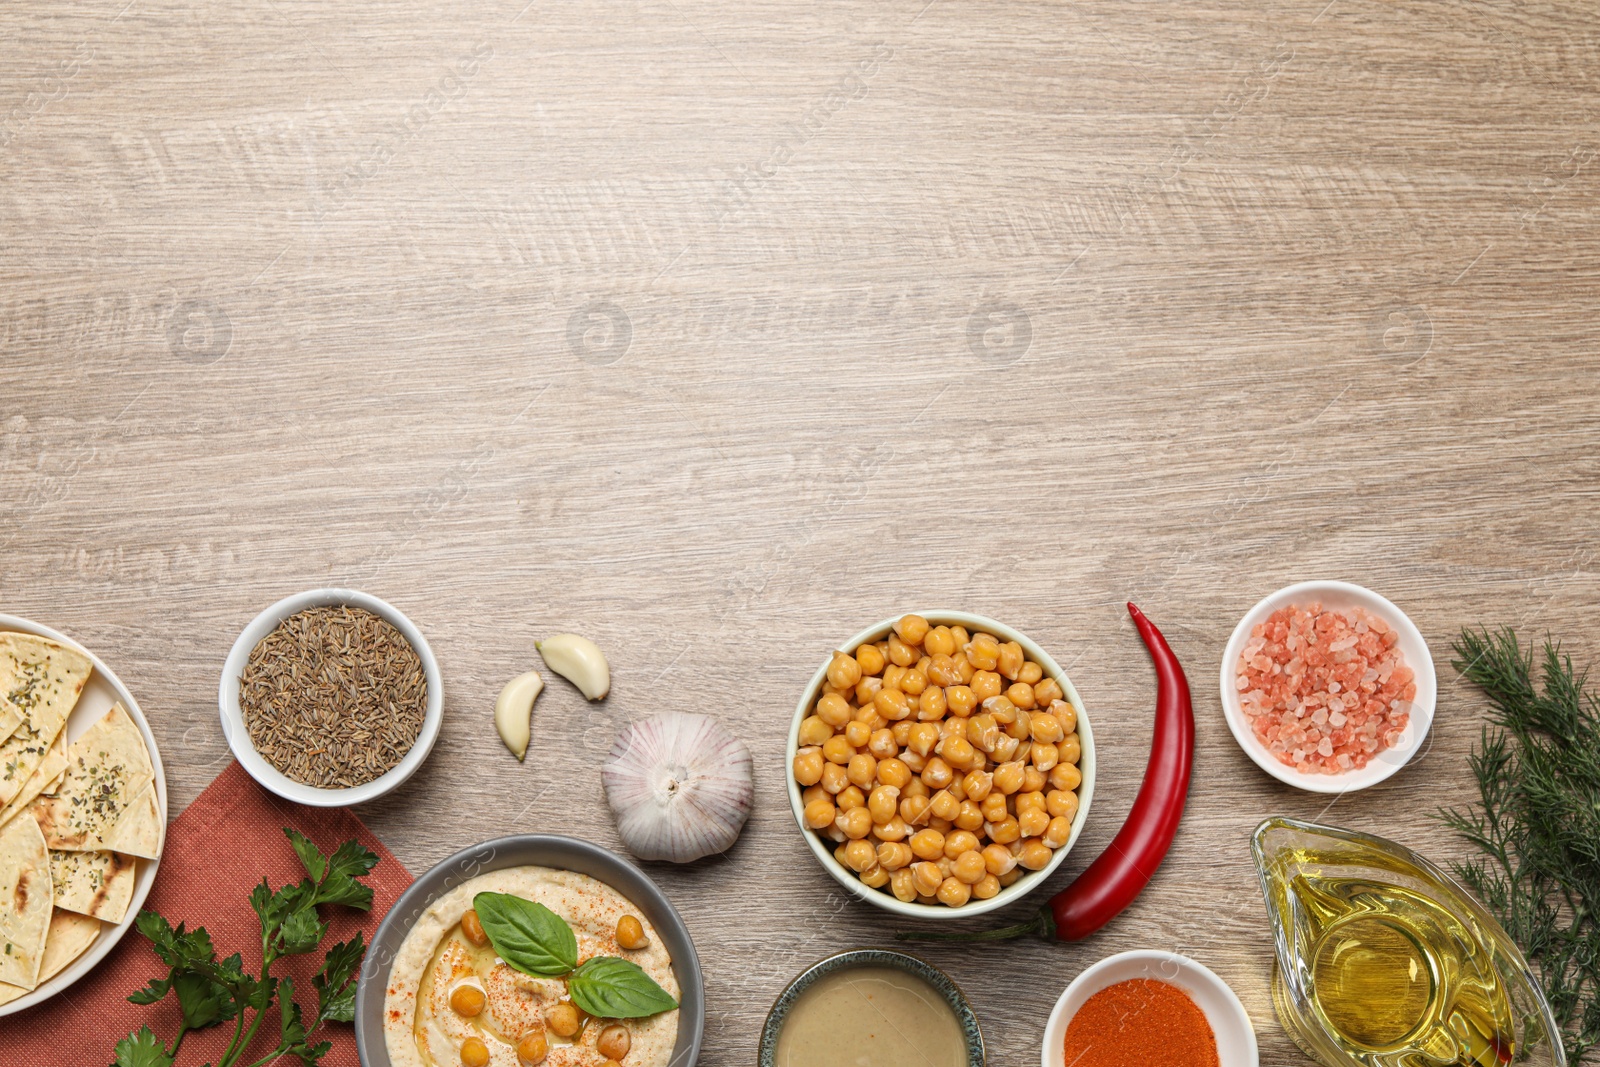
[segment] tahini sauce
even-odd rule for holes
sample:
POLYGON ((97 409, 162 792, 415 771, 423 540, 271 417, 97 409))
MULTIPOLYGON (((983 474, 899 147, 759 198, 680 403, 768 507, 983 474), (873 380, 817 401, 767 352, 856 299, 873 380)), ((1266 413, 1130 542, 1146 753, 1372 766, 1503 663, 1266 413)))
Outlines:
POLYGON ((891 967, 864 967, 840 970, 820 978, 795 1001, 778 1035, 777 1067, 967 1067, 966 1040, 955 1013, 939 993, 915 975, 891 967))

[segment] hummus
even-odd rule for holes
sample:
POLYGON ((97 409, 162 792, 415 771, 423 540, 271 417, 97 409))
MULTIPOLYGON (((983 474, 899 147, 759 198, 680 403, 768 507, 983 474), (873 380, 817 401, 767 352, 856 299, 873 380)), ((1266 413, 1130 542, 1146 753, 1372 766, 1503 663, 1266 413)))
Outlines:
MULTIPOLYGON (((534 977, 511 969, 489 945, 475 946, 463 934, 459 922, 479 892, 509 893, 544 905, 568 922, 577 940, 579 964, 595 956, 617 956, 635 963, 676 1000, 681 996, 668 955, 656 933, 634 905, 607 884, 578 873, 533 866, 524 866, 491 872, 472 879, 436 900, 418 918, 393 961, 387 981, 384 1010, 385 1041, 391 1067, 459 1067, 462 1044, 476 1036, 488 1047, 490 1067, 522 1067, 514 1047, 529 1031, 544 1030, 548 1043, 547 1067, 598 1067, 607 1059, 596 1050, 599 1032, 612 1021, 588 1020, 574 1038, 562 1038, 545 1028, 546 1012, 567 997, 564 979, 534 977), (475 1017, 460 1016, 449 1006, 452 993, 463 984, 477 986, 485 995, 485 1008, 475 1017), (643 924, 648 943, 641 949, 622 950, 615 941, 617 921, 625 915, 635 915, 643 924)), ((623 1067, 668 1067, 676 1040, 679 1013, 676 1009, 646 1018, 615 1021, 628 1029, 631 1042, 623 1067)))

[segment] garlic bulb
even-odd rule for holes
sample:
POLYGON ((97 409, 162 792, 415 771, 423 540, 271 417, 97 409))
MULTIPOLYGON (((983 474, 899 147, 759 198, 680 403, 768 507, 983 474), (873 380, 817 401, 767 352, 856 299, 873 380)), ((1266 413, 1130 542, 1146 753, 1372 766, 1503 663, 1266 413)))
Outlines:
POLYGON ((748 748, 714 719, 704 715, 666 712, 626 727, 617 738, 602 769, 602 780, 622 838, 631 853, 645 860, 665 859, 683 864, 728 849, 738 837, 753 803, 752 762, 748 748))
POLYGON ((496 728, 508 749, 520 760, 524 760, 531 736, 531 712, 534 703, 545 685, 538 671, 530 671, 514 678, 504 686, 496 702, 494 716, 496 728))
POLYGON ((569 680, 591 701, 604 698, 609 692, 610 682, 609 665, 601 650, 591 639, 564 632, 535 645, 547 665, 559 675, 569 680))

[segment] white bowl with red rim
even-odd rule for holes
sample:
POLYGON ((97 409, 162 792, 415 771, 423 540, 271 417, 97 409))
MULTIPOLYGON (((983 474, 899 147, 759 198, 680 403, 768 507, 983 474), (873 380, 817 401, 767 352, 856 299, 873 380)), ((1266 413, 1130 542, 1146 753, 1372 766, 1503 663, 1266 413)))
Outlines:
POLYGON ((1070 983, 1057 1002, 1046 1024, 1041 1055, 1042 1067, 1072 1067, 1065 1063, 1065 1038, 1071 1020, 1091 997, 1112 985, 1131 980, 1145 979, 1164 982, 1185 992, 1205 1016, 1215 1037, 1220 1067, 1259 1067, 1259 1052, 1251 1021, 1242 1003, 1226 982, 1205 966, 1185 956, 1165 950, 1134 950, 1107 957, 1085 969, 1070 983))
POLYGON ((1268 774, 1291 786, 1313 792, 1335 794, 1367 788, 1389 778, 1417 754, 1428 734, 1436 707, 1437 681, 1433 660, 1421 631, 1396 605, 1375 592, 1347 581, 1307 581, 1284 587, 1258 602, 1237 624, 1226 647, 1220 670, 1221 701, 1228 727, 1245 753, 1268 774), (1278 760, 1254 734, 1242 706, 1236 681, 1238 661, 1254 627, 1282 607, 1305 606, 1319 602, 1324 609, 1339 610, 1358 608, 1383 619, 1399 636, 1398 645, 1405 665, 1413 671, 1417 693, 1399 742, 1374 754, 1366 766, 1332 774, 1303 772, 1278 760))

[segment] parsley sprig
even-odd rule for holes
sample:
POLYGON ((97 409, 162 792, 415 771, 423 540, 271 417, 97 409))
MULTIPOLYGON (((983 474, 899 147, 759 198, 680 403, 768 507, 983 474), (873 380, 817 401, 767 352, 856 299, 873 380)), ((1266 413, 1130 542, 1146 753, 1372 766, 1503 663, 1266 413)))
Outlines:
POLYGON ((135 923, 169 971, 127 998, 135 1004, 152 1004, 174 994, 182 1011, 179 1031, 167 1045, 146 1025, 116 1044, 113 1067, 173 1067, 187 1032, 234 1021, 233 1036, 216 1067, 237 1067, 275 1004, 279 1039, 274 1050, 248 1066, 259 1067, 286 1056, 312 1067, 332 1048, 328 1040, 312 1041, 324 1023, 353 1021, 356 977, 365 949, 361 933, 328 949, 312 983, 316 997, 315 1013, 305 1018, 291 978, 271 975, 271 966, 283 957, 309 953, 319 948, 329 929, 316 909, 330 903, 369 911, 374 891, 361 881, 377 862, 377 856, 351 840, 326 857, 309 838, 287 827, 283 830, 305 869, 306 878, 273 891, 264 878, 248 899, 259 919, 262 963, 258 973, 247 973, 237 952, 219 961, 209 934, 203 926, 189 931, 181 921, 175 928, 155 911, 141 911, 135 923))

